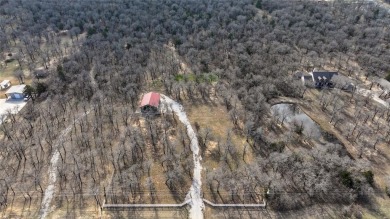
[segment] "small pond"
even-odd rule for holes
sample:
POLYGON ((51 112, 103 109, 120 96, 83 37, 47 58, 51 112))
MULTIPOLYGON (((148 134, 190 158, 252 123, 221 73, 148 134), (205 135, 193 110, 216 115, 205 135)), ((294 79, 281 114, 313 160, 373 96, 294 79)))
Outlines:
POLYGON ((278 122, 280 124, 282 124, 286 127, 291 130, 296 130, 294 131, 300 132, 307 137, 317 139, 322 136, 322 131, 319 125, 316 123, 308 116, 303 112, 300 109, 297 105, 293 104, 276 104, 271 107, 271 112, 274 117, 278 122))

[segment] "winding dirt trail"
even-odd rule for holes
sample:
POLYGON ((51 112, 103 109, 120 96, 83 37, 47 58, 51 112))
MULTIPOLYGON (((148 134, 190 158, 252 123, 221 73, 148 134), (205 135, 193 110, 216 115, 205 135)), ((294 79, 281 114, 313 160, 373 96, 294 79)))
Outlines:
POLYGON ((166 96, 162 95, 162 102, 164 102, 168 108, 172 110, 178 117, 181 122, 186 126, 187 132, 190 139, 190 146, 193 153, 194 166, 193 179, 192 184, 188 193, 186 197, 186 201, 190 200, 189 204, 191 205, 190 214, 190 218, 195 219, 203 219, 203 215, 204 203, 201 194, 201 173, 202 167, 200 163, 201 157, 199 154, 199 147, 197 138, 195 133, 182 106, 178 103, 166 96))
POLYGON ((54 151, 50 161, 49 171, 49 177, 48 186, 45 190, 43 199, 42 200, 41 206, 39 214, 42 219, 46 217, 50 212, 50 205, 54 195, 55 191, 55 184, 57 180, 57 167, 60 156, 60 154, 58 148, 61 143, 65 141, 65 138, 67 134, 71 131, 74 125, 75 124, 76 124, 83 118, 88 114, 89 114, 91 110, 90 110, 77 117, 77 119, 65 129, 63 130, 59 136, 57 141, 53 148, 54 148, 54 151))
MULTIPOLYGON (((41 219, 45 218, 50 212, 50 205, 54 195, 55 189, 55 185, 57 178, 57 167, 60 155, 58 148, 61 143, 65 141, 65 136, 72 130, 73 126, 79 122, 83 118, 90 113, 92 109, 77 117, 77 119, 64 130, 60 134, 56 143, 54 146, 54 151, 50 161, 49 174, 49 179, 48 186, 45 190, 44 197, 43 197, 39 214, 41 219)), ((95 80, 94 75, 95 68, 94 65, 89 73, 90 81, 91 79, 91 84, 94 90, 97 94, 100 99, 103 99, 103 96, 101 92, 98 88, 98 86, 95 80)))

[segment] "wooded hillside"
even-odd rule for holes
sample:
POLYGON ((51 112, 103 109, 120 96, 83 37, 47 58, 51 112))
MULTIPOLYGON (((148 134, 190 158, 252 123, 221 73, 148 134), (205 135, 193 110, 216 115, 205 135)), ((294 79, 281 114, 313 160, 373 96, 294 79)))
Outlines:
POLYGON ((227 125, 221 128, 203 122, 191 121, 195 126, 206 168, 202 173, 204 196, 217 203, 260 203, 265 197, 271 211, 278 212, 303 210, 318 206, 337 205, 332 213, 341 212, 346 216, 359 215, 360 208, 366 208, 374 216, 390 215, 389 211, 377 204, 379 198, 389 205, 390 186, 388 157, 390 140, 389 109, 358 92, 346 93, 337 88, 322 90, 311 89, 303 86, 301 81, 293 78, 294 72, 309 72, 316 68, 336 71, 352 80, 363 89, 383 91, 373 82, 390 74, 390 11, 372 2, 339 0, 334 1, 224 0, 213 1, 205 0, 62 0, 0 0, 0 52, 5 55, 11 53, 18 67, 32 76, 31 93, 33 98, 19 114, 9 116, 8 121, 1 124, 0 153, 0 210, 6 216, 31 214, 38 217, 45 189, 49 183, 49 166, 54 152, 58 151, 60 163, 56 170, 59 176, 56 182, 54 214, 80 216, 100 208, 104 199, 115 203, 138 203, 183 202, 191 180, 193 164, 185 130, 174 115, 167 114, 151 120, 141 117, 137 111, 142 94, 154 90, 171 97, 192 111, 189 118, 198 118, 195 107, 204 106, 212 107, 225 115, 227 125), (290 130, 281 115, 275 117, 271 112, 272 101, 281 97, 289 98, 312 118, 321 128, 321 140, 303 135, 302 125, 296 124, 290 130), (34 75, 38 68, 43 68, 48 77, 41 78, 34 75))

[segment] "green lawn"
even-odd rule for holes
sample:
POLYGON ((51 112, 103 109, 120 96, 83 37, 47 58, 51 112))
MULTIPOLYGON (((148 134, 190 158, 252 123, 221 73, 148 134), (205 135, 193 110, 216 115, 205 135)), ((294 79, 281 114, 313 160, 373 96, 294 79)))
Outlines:
POLYGON ((198 75, 192 74, 178 74, 174 76, 175 80, 179 82, 182 81, 189 82, 187 81, 192 81, 198 83, 212 83, 218 81, 218 77, 216 74, 212 73, 203 73, 198 75))

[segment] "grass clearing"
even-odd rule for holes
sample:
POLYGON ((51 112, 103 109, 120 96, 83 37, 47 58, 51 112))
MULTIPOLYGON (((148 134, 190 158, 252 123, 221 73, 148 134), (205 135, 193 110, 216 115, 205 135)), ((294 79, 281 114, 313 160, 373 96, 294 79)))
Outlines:
MULTIPOLYGON (((213 140, 208 144, 208 151, 217 150, 217 145, 216 147, 218 141, 225 141, 228 133, 230 132, 232 140, 241 155, 243 152, 244 146, 246 143, 246 139, 242 136, 239 135, 234 132, 234 127, 228 115, 228 113, 224 106, 219 104, 211 105, 194 105, 184 104, 189 118, 193 127, 195 127, 195 123, 198 123, 201 128, 211 128, 213 136, 213 140)), ((207 162, 207 160, 205 158, 203 162, 207 162)), ((246 155, 249 156, 249 154, 246 155)))
POLYGON ((199 75, 196 75, 192 73, 188 73, 190 74, 176 74, 174 77, 175 81, 180 82, 182 81, 187 82, 206 83, 210 83, 217 82, 218 80, 218 76, 214 73, 203 73, 199 75))
MULTIPOLYGON (((0 66, 0 82, 4 80, 10 80, 11 84, 12 85, 16 85, 20 84, 18 79, 14 76, 14 73, 17 69, 18 71, 19 66, 18 62, 16 60, 12 60, 14 61, 7 63, 6 67, 4 64, 1 68, 0 66)), ((32 78, 30 75, 26 75, 26 72, 25 75, 24 80, 25 84, 31 84, 32 82, 32 78)), ((5 90, 0 90, 0 98, 5 98, 5 93, 7 89, 3 89, 5 90)))
POLYGON ((19 67, 19 65, 17 61, 15 60, 12 61, 7 63, 7 65, 3 64, 3 65, 0 69, 0 78, 13 77, 14 77, 13 74, 19 67))
MULTIPOLYGON (((237 156, 233 157, 228 153, 227 162, 233 170, 248 163, 253 162, 254 158, 253 152, 250 146, 247 145, 245 137, 239 134, 234 131, 234 126, 225 107, 220 104, 201 104, 195 105, 191 103, 184 104, 189 119, 194 128, 196 122, 199 126, 201 131, 207 128, 211 129, 212 133, 212 136, 206 146, 207 150, 202 157, 202 164, 203 168, 202 177, 203 184, 202 185, 202 190, 206 199, 213 200, 211 191, 206 182, 206 177, 207 173, 212 172, 223 165, 225 161, 221 160, 216 154, 218 154, 218 144, 223 144, 226 142, 228 134, 230 134, 231 140, 237 151, 237 156), (234 164, 240 164, 237 166, 234 164), (245 159, 245 162, 242 160, 245 159)), ((230 193, 226 192, 221 189, 220 193, 223 197, 224 200, 229 200, 230 193)), ((223 203, 223 200, 218 199, 218 203, 223 203)), ((229 169, 225 170, 229 172, 229 169)))

